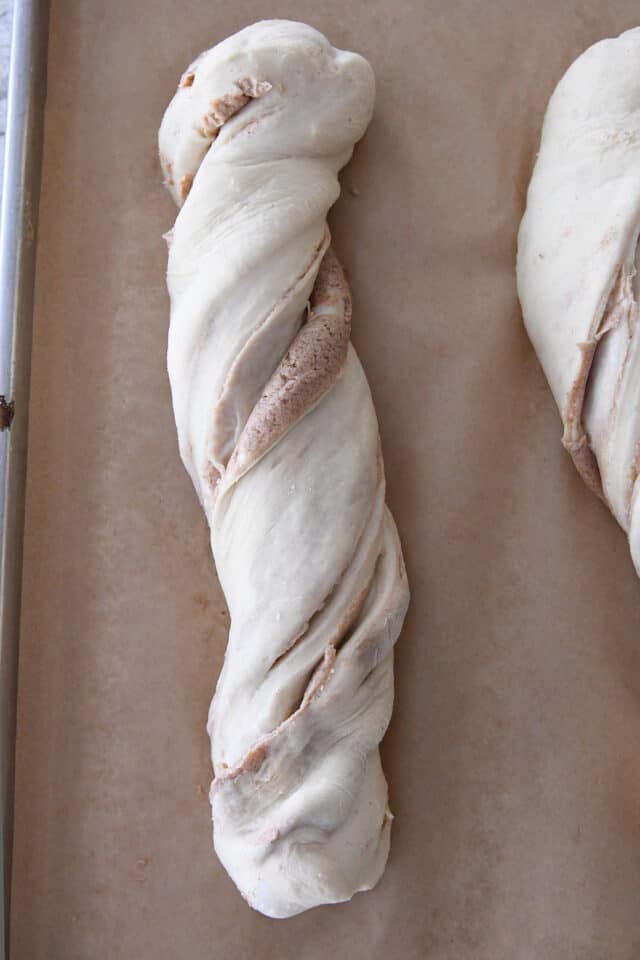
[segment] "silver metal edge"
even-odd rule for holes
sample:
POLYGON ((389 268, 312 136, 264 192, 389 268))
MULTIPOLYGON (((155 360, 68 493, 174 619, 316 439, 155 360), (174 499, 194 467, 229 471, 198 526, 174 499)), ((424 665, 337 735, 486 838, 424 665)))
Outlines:
POLYGON ((6 402, 0 405, 0 462, 0 727, 2 788, 0 792, 3 860, 2 883, 2 934, 5 960, 9 957, 9 940, 13 827, 17 678, 20 619, 27 448, 28 410, 37 223, 41 168, 49 13, 49 0, 14 0, 4 175, 0 224, 0 394, 6 402))

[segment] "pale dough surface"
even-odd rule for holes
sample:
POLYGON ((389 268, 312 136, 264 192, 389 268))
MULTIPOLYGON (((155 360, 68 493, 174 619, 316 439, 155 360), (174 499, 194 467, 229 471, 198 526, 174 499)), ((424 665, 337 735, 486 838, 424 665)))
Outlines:
POLYGON ((518 245, 518 287, 525 323, 548 379, 564 423, 564 443, 589 486, 605 500, 628 536, 635 568, 640 574, 640 336, 638 332, 638 237, 640 229, 640 27, 594 44, 574 62, 555 89, 546 113, 538 158, 529 188, 526 212, 521 224, 518 245))
POLYGON ((246 28, 202 55, 188 68, 162 122, 158 144, 165 177, 180 211, 169 237, 168 285, 171 301, 168 364, 180 450, 209 522, 216 568, 231 614, 230 642, 209 717, 214 777, 211 793, 215 849, 248 903, 269 916, 286 917, 322 903, 341 901, 376 884, 387 860, 391 821, 378 747, 390 719, 393 697, 393 649, 408 603, 408 587, 395 526, 385 503, 385 485, 376 417, 366 378, 348 338, 351 304, 347 282, 329 244, 326 214, 339 195, 337 175, 368 125, 374 102, 374 72, 363 57, 334 49, 314 28, 287 21, 265 21, 246 28))

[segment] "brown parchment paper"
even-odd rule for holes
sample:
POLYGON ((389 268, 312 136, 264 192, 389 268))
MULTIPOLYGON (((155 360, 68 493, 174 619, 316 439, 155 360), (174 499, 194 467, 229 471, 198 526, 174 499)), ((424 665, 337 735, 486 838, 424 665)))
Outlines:
POLYGON ((640 23, 640 7, 634 2, 435 2, 232 0, 53 0, 34 344, 22 642, 20 660, 12 953, 13 960, 210 960, 316 960, 331 956, 353 960, 637 960, 640 955, 640 591, 623 535, 603 506, 584 488, 560 444, 561 424, 521 322, 514 281, 515 239, 547 99, 567 65, 591 42, 640 23), (382 751, 395 815, 389 868, 375 892, 286 921, 270 921, 249 910, 211 852, 206 711, 226 646, 227 616, 210 558, 206 525, 178 456, 165 367, 167 321, 164 233, 175 215, 156 163, 156 128, 182 70, 194 55, 247 23, 266 16, 305 18, 338 45, 367 55, 379 81, 375 119, 342 178, 344 193, 330 217, 336 248, 348 271, 354 295, 354 337, 377 403, 388 479, 388 496, 403 542, 414 597, 397 652, 396 708, 382 751))

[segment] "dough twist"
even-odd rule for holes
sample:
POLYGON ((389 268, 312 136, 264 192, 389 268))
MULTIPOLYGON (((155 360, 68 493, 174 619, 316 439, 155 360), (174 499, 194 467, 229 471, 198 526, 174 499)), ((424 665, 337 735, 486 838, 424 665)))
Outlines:
POLYGON ((640 333, 638 329, 638 238, 640 230, 640 27, 592 46, 573 63, 558 85, 550 101, 544 123, 540 150, 530 185, 518 242, 518 287, 525 323, 552 389, 564 422, 563 442, 589 487, 604 499, 629 538, 633 562, 640 575, 640 333))
POLYGON ((300 23, 266 21, 246 28, 198 58, 186 72, 162 122, 158 143, 166 180, 180 209, 171 236, 167 278, 171 301, 168 364, 180 450, 210 524, 213 556, 231 615, 229 643, 209 717, 214 773, 211 795, 215 848, 222 863, 251 906, 272 917, 287 917, 319 904, 345 900, 377 883, 387 860, 391 820, 378 746, 390 719, 393 696, 393 648, 408 605, 408 589, 397 532, 385 502, 385 485, 376 418, 367 381, 349 339, 351 303, 345 276, 329 245, 326 213, 339 195, 337 175, 370 122, 375 84, 369 64, 358 55, 335 50, 320 33, 300 23))

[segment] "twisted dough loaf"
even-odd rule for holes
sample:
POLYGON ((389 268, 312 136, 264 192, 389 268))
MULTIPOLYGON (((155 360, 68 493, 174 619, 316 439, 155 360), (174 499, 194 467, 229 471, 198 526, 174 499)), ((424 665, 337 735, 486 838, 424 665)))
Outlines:
POLYGON ((391 820, 378 746, 390 719, 393 696, 393 648, 408 605, 408 587, 395 526, 385 503, 385 483, 375 414, 367 381, 349 340, 351 300, 343 272, 330 247, 325 215, 340 193, 336 176, 369 123, 374 99, 374 75, 363 57, 333 49, 322 35, 303 24, 271 20, 248 27, 199 57, 184 74, 159 130, 160 157, 168 184, 180 210, 170 237, 168 284, 171 301, 168 365, 181 454, 207 516, 217 572, 229 606, 231 627, 226 657, 209 715, 214 775, 211 794, 216 853, 250 905, 271 917, 287 917, 319 904, 345 900, 377 883, 387 860, 391 820))
POLYGON ((638 330, 638 240, 640 228, 640 27, 595 44, 573 63, 555 90, 546 112, 539 155, 528 192, 527 209, 519 232, 517 278, 525 324, 551 386, 564 422, 563 442, 589 487, 604 499, 627 534, 636 571, 640 574, 640 341, 638 330))

